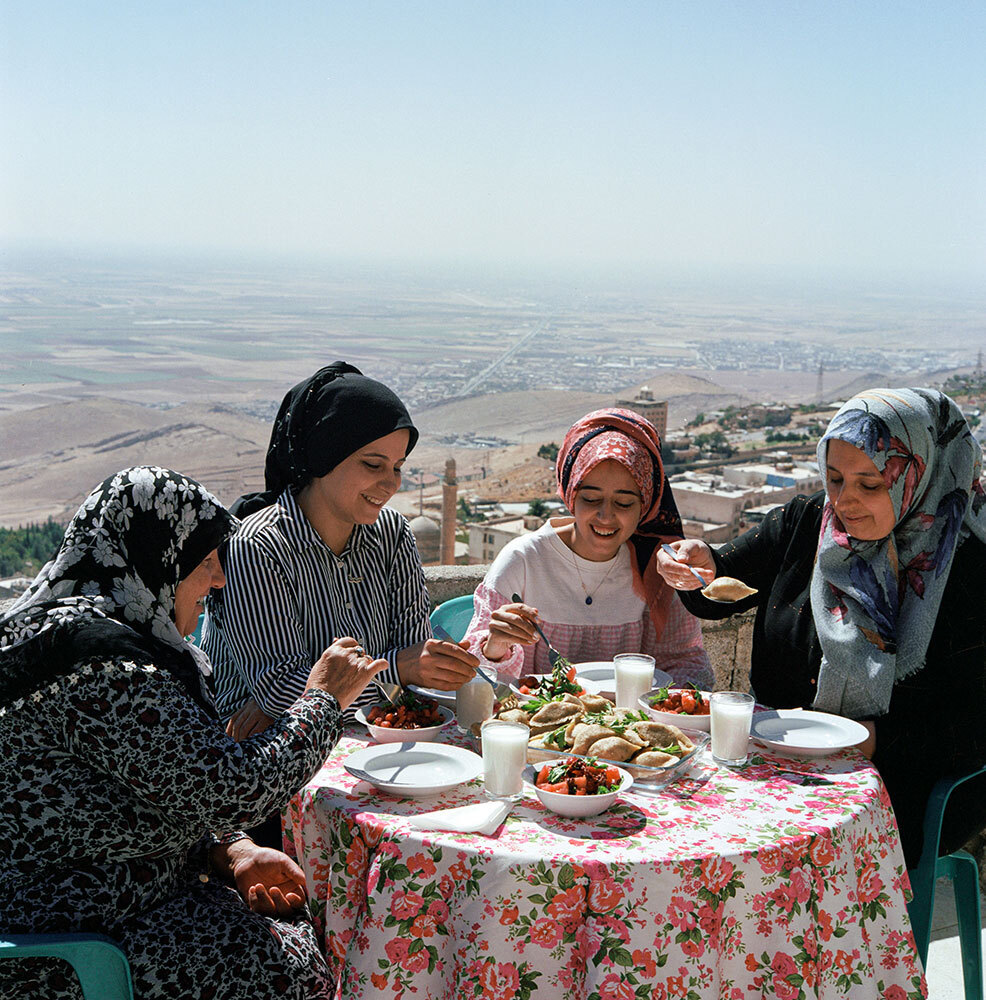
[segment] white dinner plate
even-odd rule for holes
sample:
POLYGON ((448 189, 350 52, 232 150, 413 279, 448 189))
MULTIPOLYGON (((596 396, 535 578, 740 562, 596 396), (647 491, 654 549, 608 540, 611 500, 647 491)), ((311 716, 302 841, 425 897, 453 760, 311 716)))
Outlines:
MULTIPOLYGON (((611 699, 615 698, 615 668, 612 661, 590 661, 575 664, 576 676, 577 681, 587 693, 597 694, 611 699)), ((655 668, 652 687, 660 687, 674 684, 673 678, 664 671, 655 668)))
POLYGON ((828 713, 797 709, 760 712, 754 715, 752 726, 752 735, 761 742, 778 752, 804 756, 823 756, 839 750, 858 745, 868 737, 868 730, 858 722, 828 713))
POLYGON ((475 778, 483 773, 482 758, 468 749, 446 744, 406 742, 375 745, 364 747, 351 754, 344 763, 345 770, 353 776, 370 783, 380 790, 410 797, 427 796, 443 792, 475 778))

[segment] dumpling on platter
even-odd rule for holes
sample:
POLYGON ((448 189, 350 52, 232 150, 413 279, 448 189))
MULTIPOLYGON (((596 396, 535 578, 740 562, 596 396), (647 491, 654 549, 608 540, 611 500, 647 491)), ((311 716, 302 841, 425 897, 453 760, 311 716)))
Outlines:
POLYGON ((516 722, 529 725, 531 718, 528 713, 519 708, 514 708, 503 710, 498 714, 497 718, 502 720, 516 722))
POLYGON ((642 721, 634 724, 630 728, 644 741, 647 746, 661 748, 676 745, 685 753, 689 752, 694 748, 694 744, 678 727, 651 721, 642 721))
POLYGON ((572 745, 572 753, 579 755, 585 755, 594 742, 604 737, 614 737, 618 734, 613 730, 603 725, 592 723, 580 723, 570 729, 570 738, 572 745))
POLYGON ((591 745, 591 755, 600 759, 617 762, 625 762, 640 750, 638 746, 616 735, 595 740, 591 745))
POLYGON ((612 710, 613 706, 612 702, 598 694, 587 693, 579 696, 580 700, 585 707, 586 711, 590 713, 603 713, 612 710))
POLYGON ((576 698, 576 703, 562 701, 558 702, 550 702, 537 711, 531 718, 529 724, 533 735, 555 729, 584 714, 584 708, 576 698))
POLYGON ((735 602, 757 593, 757 589, 750 587, 737 578, 725 577, 718 577, 701 590, 702 595, 711 600, 721 602, 735 602))
POLYGON ((664 767, 676 763, 678 759, 674 756, 657 750, 643 750, 632 759, 631 763, 638 764, 650 767, 664 767))

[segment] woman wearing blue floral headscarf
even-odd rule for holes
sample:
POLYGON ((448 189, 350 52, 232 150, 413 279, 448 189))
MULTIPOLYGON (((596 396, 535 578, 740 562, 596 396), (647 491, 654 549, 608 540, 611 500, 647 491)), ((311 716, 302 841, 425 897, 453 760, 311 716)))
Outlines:
MULTIPOLYGON (((981 450, 956 404, 942 392, 926 389, 877 389, 858 394, 840 409, 818 445, 818 462, 826 477, 826 490, 811 497, 798 497, 770 513, 762 524, 714 553, 704 543, 688 540, 675 544, 680 563, 662 555, 658 565, 669 584, 685 592, 699 586, 686 566, 695 566, 709 579, 719 575, 738 577, 760 592, 732 606, 715 605, 695 593, 682 595, 687 608, 700 617, 715 618, 756 607, 751 677, 758 699, 777 708, 807 706, 861 720, 872 734, 864 747, 879 767, 895 807, 908 866, 915 864, 921 851, 921 822, 930 788, 941 775, 969 771, 986 762, 986 614, 986 497, 980 484, 981 450)), ((951 850, 986 825, 986 785, 972 781, 956 792, 943 832, 943 850, 951 850)))

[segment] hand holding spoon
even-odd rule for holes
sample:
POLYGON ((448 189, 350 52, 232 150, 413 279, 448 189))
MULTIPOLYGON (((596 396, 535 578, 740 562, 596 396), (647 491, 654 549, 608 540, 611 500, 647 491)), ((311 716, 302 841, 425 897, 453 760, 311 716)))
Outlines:
MULTIPOLYGON (((701 593, 707 599, 716 603, 730 604, 755 594, 759 591, 732 577, 718 577, 708 583, 694 567, 686 564, 688 569, 698 580, 702 585, 701 593)), ((668 543, 662 543, 661 548, 676 561, 680 562, 674 549, 668 543)))

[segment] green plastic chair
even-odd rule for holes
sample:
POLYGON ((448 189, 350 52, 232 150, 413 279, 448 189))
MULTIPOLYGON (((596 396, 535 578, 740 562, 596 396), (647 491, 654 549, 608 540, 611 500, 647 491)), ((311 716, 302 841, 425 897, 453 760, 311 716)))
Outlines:
POLYGON ((926 966, 937 878, 948 878, 953 882, 963 970, 965 1000, 983 1000, 983 976, 979 874, 977 862, 968 852, 961 850, 939 857, 938 853, 943 816, 950 795, 959 785, 986 772, 984 768, 964 776, 942 778, 936 784, 929 799, 925 814, 923 851, 917 866, 908 872, 914 897, 908 907, 917 948, 922 962, 926 966))
POLYGON ((50 957, 62 959, 70 964, 78 976, 85 1000, 133 1000, 132 982, 127 957, 115 942, 105 935, 85 933, 65 933, 61 934, 24 934, 0 936, 0 959, 20 959, 40 957, 50 957))
POLYGON ((436 607, 430 615, 430 621, 432 625, 441 625, 457 642, 463 638, 473 615, 473 596, 470 594, 449 600, 436 607))

